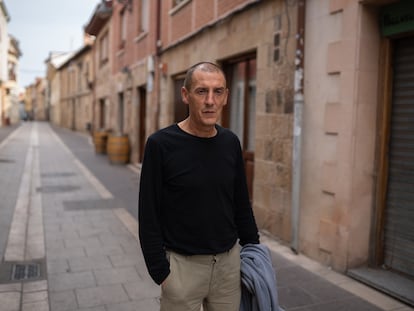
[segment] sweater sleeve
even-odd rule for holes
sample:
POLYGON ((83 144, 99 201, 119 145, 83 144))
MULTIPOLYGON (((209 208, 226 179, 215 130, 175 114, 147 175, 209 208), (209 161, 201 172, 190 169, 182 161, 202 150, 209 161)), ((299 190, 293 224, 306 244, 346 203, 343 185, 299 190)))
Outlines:
POLYGON ((162 156, 158 144, 150 137, 146 143, 140 178, 138 218, 139 220, 139 235, 141 247, 149 274, 157 284, 161 284, 170 272, 169 265, 163 243, 161 223, 161 206, 162 178, 162 156))
POLYGON ((244 165, 240 143, 238 143, 237 148, 237 162, 236 166, 235 195, 234 199, 235 205, 235 220, 238 232, 239 241, 242 246, 246 244, 259 244, 259 236, 258 231, 253 212, 251 205, 248 191, 246 178, 244 165))

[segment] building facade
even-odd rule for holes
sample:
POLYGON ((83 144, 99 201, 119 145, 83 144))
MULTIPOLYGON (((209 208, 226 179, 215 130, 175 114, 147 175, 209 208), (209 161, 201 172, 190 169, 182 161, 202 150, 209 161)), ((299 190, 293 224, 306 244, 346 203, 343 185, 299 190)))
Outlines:
POLYGON ((48 92, 47 91, 47 83, 46 79, 41 77, 37 77, 32 85, 28 86, 31 90, 29 93, 30 98, 29 103, 29 109, 32 120, 41 121, 49 121, 49 110, 47 96, 48 92))
POLYGON ((6 90, 4 84, 8 79, 7 73, 8 55, 9 44, 8 25, 7 27, 10 17, 6 7, 4 1, 0 1, 0 126, 7 125, 8 122, 5 110, 5 102, 6 90))
MULTIPOLYGON (((93 128, 126 134, 130 137, 132 163, 140 163, 146 138, 156 130, 183 119, 189 114, 181 100, 180 90, 186 70, 199 61, 210 61, 220 64, 224 69, 230 91, 229 100, 220 123, 234 131, 241 141, 251 199, 258 225, 262 231, 287 244, 293 249, 337 270, 384 289, 380 281, 371 279, 369 271, 381 272, 389 284, 400 278, 409 283, 414 275, 414 196, 413 101, 414 8, 411 0, 294 0, 290 1, 260 0, 178 0, 170 1, 126 0, 122 1, 103 1, 101 5, 111 7, 103 16, 98 7, 84 31, 96 37, 92 51, 96 76, 92 97, 94 108, 93 128)), ((71 125, 80 114, 69 111, 65 114, 74 117, 63 125, 73 129, 83 128, 71 125)), ((413 303, 404 291, 386 291, 409 303, 413 303)), ((61 89, 72 81, 68 72, 62 75, 61 89)), ((63 94, 62 108, 69 105, 63 94)))
POLYGON ((61 72, 59 68, 71 58, 74 54, 73 52, 50 52, 49 56, 45 62, 47 67, 46 71, 47 89, 47 98, 49 110, 49 121, 55 125, 62 126, 62 115, 60 102, 61 98, 60 89, 61 87, 60 82, 61 76, 60 78, 61 72))
POLYGON ((72 56, 58 68, 60 81, 60 118, 62 126, 76 131, 87 132, 91 129, 93 117, 93 94, 92 90, 93 82, 95 78, 90 44, 86 44, 76 52, 72 56))
MULTIPOLYGON (((414 183, 414 150, 412 146, 414 139, 414 94, 413 90, 414 40, 414 4, 409 1, 306 1, 304 88, 303 120, 301 129, 302 147, 302 166, 299 192, 300 204, 296 207, 299 213, 296 225, 300 251, 340 271, 346 271, 353 276, 392 292, 389 284, 398 281, 402 275, 408 281, 414 276, 414 221, 412 192, 414 183), (382 276, 382 282, 374 274, 382 276)), ((395 295, 412 304, 413 297, 408 298, 403 291, 395 295)))
POLYGON ((19 59, 22 54, 20 50, 19 43, 17 39, 10 35, 9 36, 8 54, 7 65, 7 79, 3 85, 5 93, 3 105, 3 113, 7 124, 14 124, 19 123, 24 116, 24 111, 22 111, 20 104, 19 96, 21 91, 18 84, 18 69, 19 59))
POLYGON ((93 104, 93 110, 92 131, 111 131, 113 127, 110 116, 113 115, 111 102, 112 100, 111 92, 112 84, 112 77, 111 70, 112 58, 110 53, 110 49, 112 45, 112 30, 110 24, 112 13, 112 1, 107 1, 99 4, 96 8, 89 23, 85 27, 85 32, 90 35, 95 37, 91 52, 95 78, 92 82, 93 92, 92 98, 93 104))

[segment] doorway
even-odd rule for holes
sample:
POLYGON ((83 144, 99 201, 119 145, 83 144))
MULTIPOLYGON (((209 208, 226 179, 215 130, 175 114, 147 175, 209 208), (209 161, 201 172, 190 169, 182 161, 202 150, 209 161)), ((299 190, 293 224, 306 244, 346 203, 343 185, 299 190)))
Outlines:
POLYGON ((384 268, 398 272, 414 279, 414 160, 414 37, 408 37, 393 41, 393 55, 391 59, 392 77, 391 108, 390 107, 387 149, 387 162, 386 183, 383 218, 382 235, 382 264, 384 268))
POLYGON ((144 87, 138 87, 137 91, 139 103, 138 116, 139 123, 138 124, 138 141, 139 139, 138 148, 139 148, 138 153, 139 162, 141 163, 143 160, 144 151, 146 139, 146 88, 144 87))
POLYGON ((119 134, 122 134, 124 130, 124 95, 121 91, 119 94, 118 92, 118 128, 119 134))
POLYGON ((181 93, 181 89, 183 86, 185 77, 183 76, 185 75, 175 76, 174 83, 174 123, 177 123, 187 118, 189 114, 189 110, 188 105, 184 104, 182 100, 181 93))
POLYGON ((245 168, 250 200, 253 200, 254 159, 255 150, 256 102, 256 54, 251 54, 244 57, 233 60, 225 63, 223 67, 225 71, 228 87, 230 90, 230 95, 228 99, 228 104, 224 107, 223 114, 223 125, 229 128, 238 136, 242 148, 245 168))

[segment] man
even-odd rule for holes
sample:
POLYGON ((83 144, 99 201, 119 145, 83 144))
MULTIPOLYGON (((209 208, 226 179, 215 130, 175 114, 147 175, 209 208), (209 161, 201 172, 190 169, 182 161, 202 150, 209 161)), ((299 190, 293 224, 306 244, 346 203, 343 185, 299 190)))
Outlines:
POLYGON ((203 62, 193 66, 188 70, 181 92, 183 102, 189 107, 189 116, 184 120, 159 131, 150 136, 147 141, 141 173, 139 201, 139 233, 142 250, 149 273, 155 282, 161 285, 161 311, 198 311, 203 303, 204 311, 239 311, 240 297, 240 250, 237 239, 241 245, 259 243, 259 236, 249 199, 240 144, 236 135, 217 124, 223 108, 227 104, 228 91, 223 71, 215 63, 203 62))

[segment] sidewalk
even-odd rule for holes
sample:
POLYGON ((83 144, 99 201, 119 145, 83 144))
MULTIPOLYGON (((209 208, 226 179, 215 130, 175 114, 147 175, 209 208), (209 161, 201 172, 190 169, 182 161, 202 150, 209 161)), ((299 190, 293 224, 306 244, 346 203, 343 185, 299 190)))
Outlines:
MULTIPOLYGON (((10 265, 3 264, 22 262, 47 268, 45 273, 37 277, 24 279, 20 282, 0 282, 0 307, 1 311, 92 310, 96 311, 139 310, 158 310, 159 289, 149 278, 138 246, 136 222, 124 208, 113 208, 114 198, 72 154, 62 143, 46 123, 34 123, 24 125, 17 130, 16 139, 21 141, 30 134, 28 151, 21 185, 2 267, 7 270, 10 265)), ((10 141, 5 148, 9 148, 14 142, 10 141)), ((2 147, 0 154, 5 151, 2 147)))
MULTIPOLYGON (((136 219, 138 174, 127 167, 110 165, 105 156, 95 155, 88 136, 61 129, 53 130, 47 123, 24 123, 13 134, 12 138, 0 143, 0 159, 16 159, 7 171, 0 165, 0 186, 10 185, 5 192, 0 189, 3 204, 3 196, 12 197, 9 201, 13 203, 8 237, 0 270, 0 311, 6 311, 58 311, 62 310, 117 311, 139 310, 150 311, 159 309, 159 289, 148 276, 140 250, 137 237, 138 227, 136 219), (23 273, 14 273, 18 263, 24 263, 23 273), (18 280, 10 280, 11 273, 18 280)), ((334 272, 300 255, 294 255, 289 249, 263 234, 261 239, 271 250, 277 276, 280 305, 287 311, 292 310, 340 310, 365 311, 394 310, 402 311, 414 310, 397 301, 343 275, 334 272)), ((0 230, 0 237, 5 234, 0 230)))

